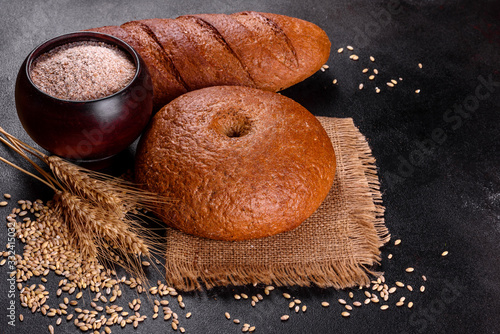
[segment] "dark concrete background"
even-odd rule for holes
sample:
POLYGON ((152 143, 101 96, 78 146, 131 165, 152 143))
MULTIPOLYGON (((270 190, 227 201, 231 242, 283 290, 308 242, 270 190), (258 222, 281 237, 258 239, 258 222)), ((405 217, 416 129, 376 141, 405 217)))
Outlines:
MULTIPOLYGON (((347 297, 347 291, 285 288, 309 307, 305 314, 293 315, 283 324, 278 317, 289 313, 287 303, 277 292, 252 309, 250 302, 233 301, 233 292, 262 293, 262 289, 243 287, 185 295, 186 311, 181 313, 181 323, 189 333, 239 333, 242 328, 224 319, 224 311, 255 326, 258 333, 500 333, 500 156, 500 111, 500 6, 498 1, 414 1, 264 1, 158 1, 77 1, 49 0, 42 2, 1 0, 0 5, 0 125, 23 140, 32 143, 17 118, 14 102, 14 85, 18 69, 29 52, 40 43, 59 34, 92 27, 118 24, 131 20, 158 17, 172 17, 193 13, 227 13, 249 10, 279 13, 315 22, 326 31, 333 43, 328 69, 283 92, 316 114, 337 117, 352 117, 369 141, 378 164, 386 208, 386 223, 395 239, 402 238, 402 246, 384 246, 381 267, 389 281, 404 280, 418 287, 420 274, 428 277, 426 292, 403 293, 416 304, 413 309, 395 308, 393 298, 390 310, 380 311, 374 304, 354 310, 350 319, 340 317, 341 308, 334 300, 347 297), (379 95, 374 92, 375 83, 368 81, 361 71, 366 65, 373 65, 380 71, 375 82, 383 90, 379 95), (338 55, 336 49, 353 44, 360 59, 357 63, 349 60, 346 53, 338 55), (404 78, 393 90, 384 85, 390 78, 404 78), (410 265, 416 268, 416 275, 405 274, 403 270, 410 265), (319 305, 327 299, 332 305, 326 310, 319 305), (187 311, 194 313, 191 319, 182 319, 187 311), (376 58, 374 65, 367 61, 370 54, 376 58), (439 254, 446 249, 450 254, 443 259, 439 254), (365 82, 365 89, 357 90, 359 82, 365 82), (386 258, 389 253, 395 254, 390 262, 386 258), (339 85, 331 84, 334 78, 338 79, 339 85)), ((7 267, 0 269, 0 333, 18 333, 47 332, 47 325, 56 321, 37 314, 31 315, 17 304, 16 314, 23 313, 26 319, 14 327, 7 325, 8 288, 7 267)), ((0 167, 0 193, 9 192, 16 199, 50 198, 50 190, 2 163, 0 167)), ((140 333, 172 332, 168 323, 148 320, 135 331, 130 326, 113 332, 140 333)), ((0 145, 0 156, 25 165, 4 147, 0 145)), ((55 332, 77 332, 74 326, 65 322, 55 332)), ((6 229, 0 231, 0 246, 7 242, 6 229)), ((56 277, 51 277, 48 289, 55 292, 56 277)), ((0 208, 0 215, 7 215, 8 208, 0 208)), ((135 298, 132 292, 124 300, 135 298)), ((152 279, 160 278, 152 272, 152 279)))

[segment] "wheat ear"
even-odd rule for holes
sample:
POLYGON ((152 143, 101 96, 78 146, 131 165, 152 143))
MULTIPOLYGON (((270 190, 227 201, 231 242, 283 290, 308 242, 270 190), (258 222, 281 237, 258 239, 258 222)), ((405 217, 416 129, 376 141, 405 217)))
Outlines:
POLYGON ((55 194, 53 200, 57 212, 66 222, 71 233, 73 240, 85 256, 100 258, 111 264, 118 264, 137 276, 143 276, 141 265, 140 256, 154 257, 152 253, 162 253, 164 245, 149 230, 130 217, 140 218, 140 213, 136 209, 143 208, 154 210, 159 203, 166 204, 170 201, 155 194, 141 189, 134 184, 114 177, 82 168, 55 156, 48 156, 11 135, 0 127, 0 131, 6 138, 0 137, 1 141, 26 159, 43 176, 43 179, 1 157, 0 160, 41 181, 54 190, 55 194), (26 153, 32 154, 47 164, 53 174, 48 173, 30 159, 26 153), (129 215, 129 211, 137 215, 129 215), (116 257, 118 253, 122 258, 116 257))

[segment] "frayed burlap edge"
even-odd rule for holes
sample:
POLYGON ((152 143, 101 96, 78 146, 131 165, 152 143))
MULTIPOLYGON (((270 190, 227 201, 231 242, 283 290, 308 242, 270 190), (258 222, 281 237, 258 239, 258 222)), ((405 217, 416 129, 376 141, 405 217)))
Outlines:
MULTIPOLYGON (((354 233, 350 234, 353 244, 360 247, 353 247, 352 262, 346 264, 341 262, 334 268, 342 272, 344 279, 342 284, 334 281, 328 286, 339 288, 346 288, 356 286, 365 286, 370 284, 370 276, 377 276, 381 274, 373 269, 380 262, 380 248, 390 240, 390 235, 385 223, 384 216, 385 208, 383 204, 376 164, 367 140, 355 126, 351 118, 335 119, 337 131, 341 132, 343 138, 351 138, 345 142, 353 145, 343 145, 343 149, 349 150, 352 155, 357 154, 360 164, 352 164, 345 166, 349 171, 346 175, 346 185, 351 189, 346 194, 346 201, 360 204, 350 209, 351 218, 349 222, 348 229, 354 233)), ((331 123, 331 119, 324 117, 317 117, 325 128, 331 123)))
MULTIPOLYGON (((317 260, 313 259, 308 263, 302 262, 298 264, 292 261, 286 263, 269 265, 262 264, 250 266, 244 265, 229 268, 225 266, 204 266, 195 262, 183 261, 169 261, 168 257, 165 265, 167 284, 179 290, 188 291, 205 288, 210 289, 218 286, 260 284, 279 286, 301 286, 305 287, 314 285, 323 288, 332 287, 338 289, 369 285, 371 277, 380 274, 374 269, 380 260, 380 249, 390 238, 389 232, 385 225, 384 218, 385 209, 383 205, 375 159, 365 138, 355 126, 350 118, 343 119, 323 117, 317 117, 325 128, 342 133, 342 137, 349 138, 347 146, 343 144, 343 149, 349 150, 349 154, 358 155, 359 162, 346 164, 349 191, 347 200, 363 204, 349 211, 351 218, 347 227, 352 231, 353 244, 360 246, 352 250, 352 256, 348 259, 317 260)), ((192 237, 197 242, 205 242, 202 238, 192 237)))

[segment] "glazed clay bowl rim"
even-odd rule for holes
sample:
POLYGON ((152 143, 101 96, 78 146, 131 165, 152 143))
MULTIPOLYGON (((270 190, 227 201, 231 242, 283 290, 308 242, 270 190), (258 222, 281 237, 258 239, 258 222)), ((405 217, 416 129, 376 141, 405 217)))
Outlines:
POLYGON ((108 34, 98 32, 86 31, 75 31, 57 36, 43 42, 36 47, 29 53, 24 70, 29 83, 40 93, 51 99, 65 103, 72 103, 77 104, 97 102, 111 98, 121 93, 130 87, 135 81, 141 71, 141 66, 138 54, 128 43, 118 38, 108 34), (45 92, 34 83, 31 77, 31 68, 34 61, 40 56, 58 47, 66 44, 86 41, 95 41, 104 43, 118 48, 125 52, 131 59, 135 66, 135 71, 134 75, 124 87, 114 93, 97 99, 85 100, 72 100, 59 98, 45 92))

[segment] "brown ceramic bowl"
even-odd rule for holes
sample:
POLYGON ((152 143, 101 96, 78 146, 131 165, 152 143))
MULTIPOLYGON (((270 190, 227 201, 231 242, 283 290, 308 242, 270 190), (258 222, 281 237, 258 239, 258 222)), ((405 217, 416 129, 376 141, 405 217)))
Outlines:
POLYGON ((22 65, 18 74, 15 91, 15 98, 18 115, 25 129, 35 142, 51 153, 71 160, 87 162, 110 158, 124 150, 137 139, 149 121, 152 113, 152 84, 150 75, 143 61, 133 48, 121 40, 109 35, 93 32, 74 32, 57 37, 45 42, 33 50, 27 57, 22 65), (58 46, 68 43, 78 41, 99 41, 116 46, 127 53, 135 64, 136 70, 134 78, 121 90, 111 95, 99 99, 84 101, 63 100, 49 95, 38 88, 30 78, 31 67, 34 60, 42 54, 58 46))

